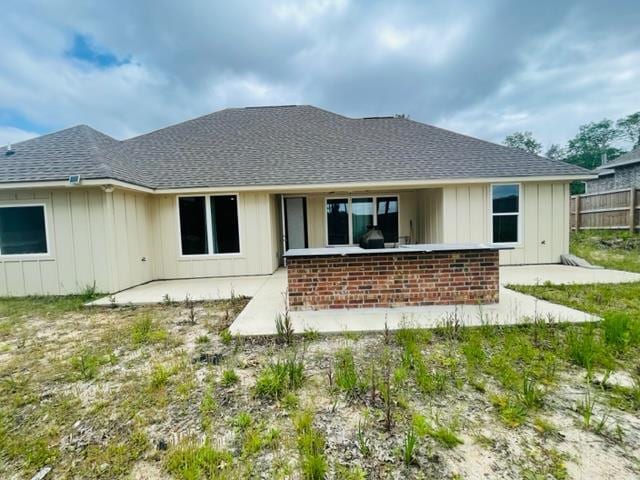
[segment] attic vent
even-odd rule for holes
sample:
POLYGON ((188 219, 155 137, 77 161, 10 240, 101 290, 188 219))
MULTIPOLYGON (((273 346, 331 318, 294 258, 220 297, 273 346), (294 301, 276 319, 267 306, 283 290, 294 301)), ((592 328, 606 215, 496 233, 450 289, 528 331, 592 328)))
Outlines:
POLYGON ((6 148, 5 156, 10 156, 14 154, 15 152, 12 148, 11 144, 8 144, 6 148))
POLYGON ((364 120, 368 120, 385 119, 389 119, 396 118, 393 116, 373 116, 371 117, 365 117, 361 118, 364 120))

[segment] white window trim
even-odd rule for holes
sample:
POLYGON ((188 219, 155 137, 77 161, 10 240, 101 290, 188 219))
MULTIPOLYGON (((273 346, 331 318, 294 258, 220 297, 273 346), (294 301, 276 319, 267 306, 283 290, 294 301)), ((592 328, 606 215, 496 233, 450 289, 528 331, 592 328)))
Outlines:
POLYGON ((198 194, 176 195, 176 216, 177 228, 178 254, 179 259, 206 259, 236 257, 243 257, 243 245, 242 224, 240 216, 240 195, 236 192, 224 192, 226 193, 198 194), (179 199, 190 197, 205 197, 205 217, 207 233, 207 247, 209 252, 213 252, 213 234, 211 222, 211 209, 210 198, 217 196, 236 196, 236 211, 238 222, 239 252, 227 253, 188 254, 183 254, 182 245, 182 239, 180 221, 180 210, 179 199))
POLYGON ((489 192, 489 209, 490 213, 489 218, 489 229, 491 236, 491 242, 497 245, 501 245, 517 247, 522 245, 523 227, 523 202, 524 198, 522 184, 517 182, 506 182, 504 183, 498 183, 490 184, 489 192), (493 188, 499 186, 510 186, 514 185, 518 187, 518 211, 505 213, 500 212, 496 213, 493 212, 493 188), (518 238, 516 242, 494 242, 493 217, 496 216, 512 216, 517 214, 517 232, 518 238))
POLYGON ((45 232, 45 242, 47 251, 44 253, 31 253, 9 254, 3 254, 0 247, 0 259, 14 259, 18 260, 23 259, 36 259, 51 258, 51 244, 50 240, 47 204, 40 202, 35 202, 31 203, 21 203, 1 204, 0 209, 8 208, 29 207, 42 207, 43 209, 45 232))
POLYGON ((324 213, 325 246, 330 247, 337 247, 354 246, 357 244, 353 242, 352 205, 352 199, 372 198, 373 202, 373 209, 374 214, 373 223, 376 227, 378 223, 377 212, 377 198, 394 197, 397 199, 398 207, 398 242, 399 244, 400 236, 400 221, 401 217, 400 214, 401 210, 400 199, 400 195, 395 193, 386 193, 371 195, 366 194, 358 195, 343 195, 329 196, 324 198, 324 213), (327 200, 337 200, 339 199, 347 199, 348 227, 348 234, 349 240, 353 243, 343 244, 329 244, 328 237, 329 238, 327 212, 327 200))

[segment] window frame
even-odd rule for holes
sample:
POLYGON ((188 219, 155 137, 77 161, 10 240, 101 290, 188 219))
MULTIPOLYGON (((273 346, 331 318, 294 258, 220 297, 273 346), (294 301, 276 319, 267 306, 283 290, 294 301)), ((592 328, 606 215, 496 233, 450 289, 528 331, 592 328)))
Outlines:
POLYGON ((398 241, 393 243, 399 243, 401 237, 400 233, 401 217, 401 202, 400 195, 396 193, 391 193, 369 194, 364 193, 353 195, 349 194, 328 196, 324 197, 324 210, 323 214, 324 218, 325 242, 325 247, 346 247, 357 246, 358 244, 353 242, 352 199, 372 199, 374 216, 373 221, 374 226, 378 226, 377 201, 378 198, 393 197, 397 198, 398 210, 398 241), (351 243, 345 244, 329 244, 329 238, 327 212, 327 201, 330 200, 344 199, 347 198, 348 220, 348 236, 351 243))
POLYGON ((517 247, 522 245, 523 223, 523 210, 524 191, 521 182, 503 182, 501 183, 491 183, 488 194, 489 198, 489 221, 488 221, 492 244, 517 247), (493 212, 493 192, 494 188, 500 186, 518 186, 518 212, 493 212), (496 242, 494 239, 493 218, 496 216, 512 216, 517 215, 517 241, 513 242, 496 242))
POLYGON ((200 193, 176 195, 175 206, 176 204, 176 217, 178 252, 178 258, 181 260, 206 259, 232 257, 240 257, 244 255, 242 229, 242 223, 240 213, 240 195, 236 192, 221 192, 217 193, 200 193), (182 243, 182 235, 180 221, 180 198, 195 197, 205 197, 205 209, 207 240, 207 248, 209 252, 213 252, 213 228, 211 224, 211 197, 218 196, 236 196, 236 212, 238 223, 238 244, 239 252, 223 253, 187 254, 183 254, 182 243))
POLYGON ((0 247, 0 260, 19 259, 36 259, 51 258, 52 256, 48 212, 48 205, 43 202, 32 202, 26 203, 22 202, 20 203, 4 203, 0 204, 0 209, 5 208, 34 207, 42 207, 43 209, 45 237, 46 252, 40 253, 29 253, 7 254, 3 254, 0 247))

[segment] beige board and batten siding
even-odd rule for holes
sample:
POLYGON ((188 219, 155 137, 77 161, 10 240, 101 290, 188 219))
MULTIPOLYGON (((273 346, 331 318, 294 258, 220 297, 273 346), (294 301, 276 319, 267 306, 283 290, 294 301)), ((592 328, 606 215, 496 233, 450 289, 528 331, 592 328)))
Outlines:
POLYGON ((416 222, 417 218, 416 201, 416 191, 412 190, 402 190, 400 191, 392 191, 374 192, 370 191, 362 192, 343 192, 317 193, 304 195, 307 200, 307 227, 309 248, 319 248, 327 246, 326 219, 326 209, 325 202, 327 198, 340 198, 376 196, 399 196, 399 212, 400 216, 399 225, 399 237, 413 237, 413 242, 416 243, 416 222))
POLYGON ((277 247, 273 233, 274 215, 278 211, 274 204, 273 195, 261 192, 243 192, 238 194, 238 215, 240 239, 240 254, 201 255, 183 256, 180 251, 178 206, 177 195, 158 195, 153 198, 153 242, 154 248, 153 273, 154 279, 164 279, 271 274, 277 267, 277 247))
MULTIPOLYGON (((521 218, 520 241, 512 250, 504 250, 500 252, 500 264, 505 265, 559 263, 560 255, 569 251, 569 183, 531 182, 521 184, 520 211, 521 218)), ((443 231, 442 242, 447 243, 490 242, 492 225, 490 196, 491 188, 489 184, 474 184, 443 187, 443 231)))
POLYGON ((146 227, 148 219, 148 201, 146 196, 124 191, 115 191, 109 194, 98 188, 67 188, 5 191, 0 192, 0 206, 15 205, 44 205, 48 246, 48 255, 9 255, 0 257, 0 296, 15 296, 77 293, 94 286, 99 292, 110 292, 138 283, 150 280, 150 268, 137 262, 144 249, 146 227), (110 201, 116 209, 115 216, 109 213, 110 201))

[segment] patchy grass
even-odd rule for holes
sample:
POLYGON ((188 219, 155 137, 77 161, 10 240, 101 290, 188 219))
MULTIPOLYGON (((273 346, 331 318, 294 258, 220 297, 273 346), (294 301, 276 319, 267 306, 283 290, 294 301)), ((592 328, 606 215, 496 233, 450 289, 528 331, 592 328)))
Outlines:
POLYGON ((571 253, 583 258, 593 264, 612 269, 640 272, 640 234, 634 234, 624 231, 610 232, 612 231, 588 231, 575 232, 571 233, 570 248, 571 253))
POLYGON ((592 306, 605 312, 605 321, 591 325, 562 325, 544 322, 512 327, 490 326, 469 329, 452 322, 433 332, 406 326, 395 333, 323 336, 316 333, 292 337, 291 346, 274 338, 237 339, 223 333, 241 307, 241 300, 185 305, 175 302, 154 306, 88 310, 68 299, 59 301, 60 309, 21 306, 22 314, 0 318, 6 328, 0 336, 0 478, 29 478, 45 465, 53 467, 52 478, 175 478, 179 479, 242 478, 362 479, 367 478, 576 478, 589 471, 589 478, 628 478, 640 475, 640 352, 637 317, 593 300, 592 306))
POLYGON ((640 315, 640 282, 618 284, 558 285, 549 283, 540 285, 529 286, 521 285, 509 285, 508 288, 552 302, 564 305, 597 315, 619 312, 626 315, 635 316, 640 315))

